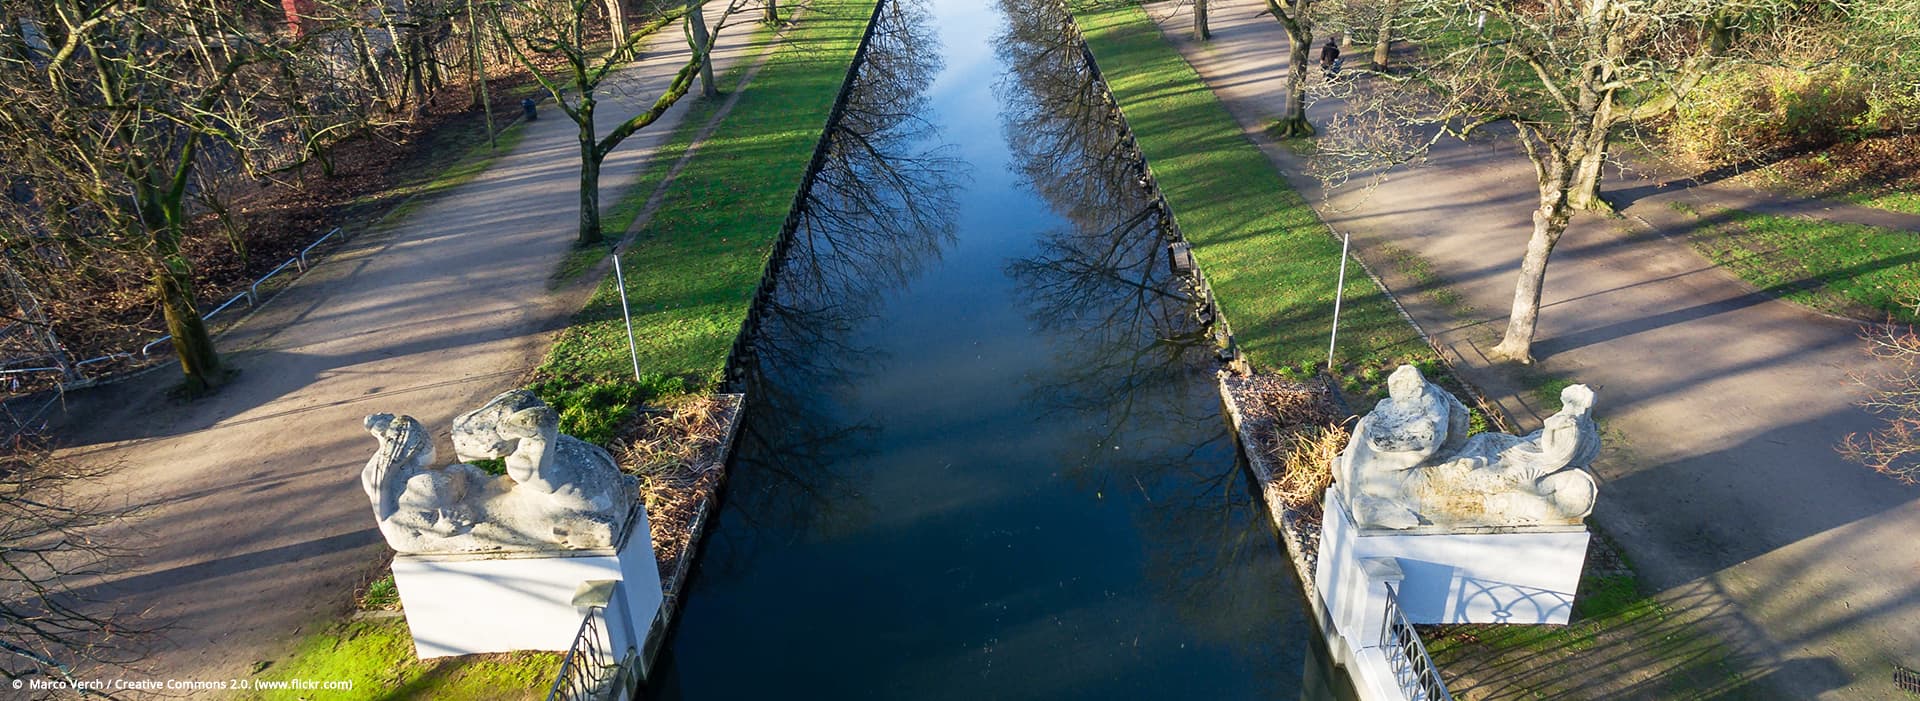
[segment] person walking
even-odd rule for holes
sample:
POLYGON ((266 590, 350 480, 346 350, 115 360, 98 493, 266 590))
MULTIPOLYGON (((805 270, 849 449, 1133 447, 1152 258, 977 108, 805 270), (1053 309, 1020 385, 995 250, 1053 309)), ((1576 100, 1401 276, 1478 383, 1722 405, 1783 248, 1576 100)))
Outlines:
POLYGON ((1336 76, 1341 64, 1340 55, 1340 50, 1338 46, 1338 37, 1329 37, 1320 52, 1320 64, 1328 77, 1336 76))

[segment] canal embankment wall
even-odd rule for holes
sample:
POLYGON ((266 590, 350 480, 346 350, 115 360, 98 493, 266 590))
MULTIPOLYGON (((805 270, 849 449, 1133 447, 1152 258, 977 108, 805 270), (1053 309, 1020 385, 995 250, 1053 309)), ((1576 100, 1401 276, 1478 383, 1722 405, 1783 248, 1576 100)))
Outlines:
MULTIPOLYGON (((793 238, 802 201, 825 157, 829 132, 845 108, 848 91, 867 51, 884 0, 811 0, 795 9, 795 20, 711 131, 697 153, 676 176, 660 206, 621 255, 638 359, 630 358, 616 277, 608 276, 557 340, 536 375, 545 385, 577 392, 578 396, 547 398, 583 413, 607 412, 601 423, 643 401, 672 404, 674 394, 737 391, 744 368, 751 364, 755 332, 793 238), (594 389, 630 383, 636 364, 641 375, 638 398, 630 390, 600 391, 612 399, 594 397, 594 389)), ((669 634, 705 530, 724 486, 724 466, 740 426, 743 399, 737 394, 722 395, 726 438, 716 454, 721 478, 698 481, 690 518, 658 520, 655 528, 680 528, 685 544, 662 574, 664 604, 647 632, 642 653, 648 668, 669 634)))

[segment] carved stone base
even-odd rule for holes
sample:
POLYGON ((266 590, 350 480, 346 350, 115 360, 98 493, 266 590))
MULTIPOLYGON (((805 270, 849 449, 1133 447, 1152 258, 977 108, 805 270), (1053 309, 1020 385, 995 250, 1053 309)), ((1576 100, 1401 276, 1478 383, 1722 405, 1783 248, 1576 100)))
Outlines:
POLYGON ((1325 513, 1315 574, 1316 588, 1342 637, 1379 626, 1379 611, 1384 608, 1384 589, 1366 567, 1388 561, 1398 566, 1399 580, 1394 584, 1404 614, 1413 623, 1478 623, 1565 624, 1569 618, 1591 535, 1581 526, 1477 528, 1461 532, 1428 527, 1415 530, 1360 529, 1336 493, 1337 484, 1324 497, 1325 513))
POLYGON ((662 594, 657 562, 642 519, 638 537, 629 538, 616 549, 555 551, 551 553, 437 554, 397 554, 391 566, 419 658, 521 650, 568 650, 583 618, 572 602, 583 581, 621 580, 620 597, 608 605, 608 624, 625 628, 614 635, 619 640, 637 640, 646 633, 661 606, 662 594))

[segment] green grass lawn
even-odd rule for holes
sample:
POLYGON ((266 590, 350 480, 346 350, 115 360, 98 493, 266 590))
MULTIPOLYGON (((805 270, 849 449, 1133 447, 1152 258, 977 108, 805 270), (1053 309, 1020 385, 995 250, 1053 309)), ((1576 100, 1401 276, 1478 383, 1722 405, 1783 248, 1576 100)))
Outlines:
POLYGON ((269 665, 251 676, 255 684, 300 680, 311 682, 351 682, 352 689, 251 689, 234 694, 239 699, 337 699, 341 701, 388 699, 508 700, 544 698, 559 669, 560 654, 548 652, 474 655, 426 660, 416 660, 410 632, 403 618, 351 622, 305 639, 291 659, 269 665))
MULTIPOLYGON (((590 272, 623 237, 642 212, 647 201, 661 185, 675 164, 692 146, 694 139, 724 105, 729 94, 743 88, 742 82, 755 61, 749 57, 734 63, 715 81, 722 93, 717 98, 709 99, 697 95, 687 98, 690 105, 670 136, 656 147, 639 179, 624 190, 610 206, 603 207, 607 241, 604 245, 574 248, 552 276, 556 286, 590 272)), ((735 16, 723 30, 729 37, 736 32, 751 32, 756 42, 763 41, 774 33, 776 27, 756 21, 760 12, 754 10, 735 16)), ((792 10, 784 8, 780 11, 784 17, 792 14, 792 10)), ((685 12, 676 9, 671 15, 677 17, 685 12)))
MULTIPOLYGON (((1181 229, 1187 235, 1242 348, 1256 367, 1292 373, 1307 372, 1324 365, 1342 249, 1304 199, 1283 181, 1263 153, 1243 136, 1235 120, 1172 46, 1166 43, 1139 5, 1129 4, 1076 5, 1075 15, 1138 140, 1181 229)), ((1337 359, 1343 374, 1432 357, 1432 352, 1355 262, 1349 266, 1337 359)))
MULTIPOLYGON (((875 0, 816 0, 670 189, 661 208, 622 257, 644 382, 634 384, 617 292, 609 274, 558 340, 537 372, 536 391, 563 413, 563 430, 590 440, 612 430, 638 400, 709 389, 718 384, 727 353, 747 314, 755 290, 793 202, 873 8, 875 0)), ((681 150, 664 150, 655 164, 670 163, 681 150)), ((682 124, 691 126, 705 121, 698 110, 682 124)), ((648 176, 634 190, 650 193, 648 176)), ((615 209, 631 220, 625 201, 615 209)))
POLYGON ((1903 322, 1920 321, 1912 305, 1920 300, 1920 240, 1914 233, 1876 227, 1733 210, 1696 213, 1704 224, 1690 236, 1693 245, 1711 260, 1767 292, 1819 310, 1876 320, 1889 315, 1903 322))
POLYGON ((1920 214, 1920 190, 1916 190, 1913 183, 1906 183, 1898 186, 1893 185, 1877 188, 1870 188, 1844 194, 1842 198, 1850 202, 1864 206, 1911 214, 1920 214))

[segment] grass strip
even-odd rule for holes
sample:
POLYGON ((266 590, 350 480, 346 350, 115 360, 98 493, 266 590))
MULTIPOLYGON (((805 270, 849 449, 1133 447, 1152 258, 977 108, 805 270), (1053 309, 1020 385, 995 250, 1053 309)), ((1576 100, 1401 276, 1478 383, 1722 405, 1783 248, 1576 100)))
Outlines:
MULTIPOLYGON (((1281 178, 1257 146, 1246 140, 1232 116, 1138 6, 1129 2, 1075 5, 1074 13, 1157 178, 1179 225, 1189 238, 1239 341, 1253 364, 1292 375, 1324 363, 1340 249, 1306 201, 1281 178)), ((1640 590, 1631 566, 1624 563, 1610 569, 1587 568, 1580 586, 1574 626, 1450 626, 1433 641, 1433 652, 1450 681, 1472 689, 1460 698, 1485 698, 1522 690, 1573 687, 1596 683, 1591 674, 1555 675, 1550 672, 1572 668, 1611 674, 1598 685, 1613 687, 1640 685, 1664 690, 1725 688, 1745 681, 1728 666, 1726 649, 1719 641, 1640 590), (1603 668, 1595 659, 1626 659, 1621 650, 1648 650, 1675 657, 1650 661, 1638 657, 1603 668), (1635 677, 1632 664, 1660 671, 1657 681, 1635 677), (1556 659, 1555 665, 1540 665, 1542 656, 1556 659)), ((1428 377, 1458 392, 1457 382, 1378 288, 1350 262, 1337 359, 1348 396, 1371 399, 1384 387, 1385 371, 1402 362, 1417 364, 1428 377)), ((1474 431, 1487 428, 1476 410, 1474 431)), ((1556 391, 1560 385, 1548 382, 1539 391, 1556 391)))
POLYGON ((1912 232, 1870 226, 1725 209, 1706 216, 1690 238, 1695 248, 1709 259, 1766 292, 1815 309, 1845 315, 1876 319, 1886 316, 1909 324, 1920 320, 1913 305, 1920 299, 1920 241, 1912 232))
MULTIPOLYGON (((728 95, 745 87, 743 80, 757 62, 758 53, 736 61, 714 81, 722 93, 716 98, 688 99, 690 106, 667 140, 657 146, 638 179, 622 191, 603 217, 608 235, 606 244, 573 248, 550 278, 556 287, 589 272, 608 254, 642 213, 646 203, 667 177, 675 164, 691 148, 696 137, 726 103, 728 95)), ((759 17, 758 9, 742 12, 728 19, 723 31, 752 31, 755 45, 762 44, 773 36, 779 27, 752 20, 748 15, 759 17)), ((790 17, 794 10, 790 8, 781 12, 790 17)))
MULTIPOLYGON (((715 387, 720 378, 727 353, 747 314, 755 292, 874 7, 874 0, 814 0, 808 10, 674 183, 662 205, 622 257, 643 379, 634 383, 618 295, 611 276, 604 279, 568 329, 562 333, 537 371, 536 392, 560 411, 564 431, 590 441, 609 438, 636 404, 715 387)), ((662 150, 654 163, 670 163, 680 151, 662 150)), ((704 120, 697 111, 682 123, 695 126, 704 120)), ((643 178, 636 190, 642 192, 653 179, 643 178)))
POLYGON ((340 701, 388 699, 543 699, 560 667, 560 654, 549 652, 527 652, 478 655, 416 660, 411 635, 403 618, 351 622, 304 639, 292 659, 260 669, 247 681, 251 687, 233 694, 239 699, 336 699, 340 701))
MULTIPOLYGON (((609 275, 550 352, 535 388, 561 411, 565 432, 603 445, 640 400, 705 388, 717 379, 823 128, 875 0, 814 0, 810 10, 679 179, 659 213, 624 258, 648 383, 632 383, 617 295, 609 275)), ((353 689, 248 690, 236 695, 248 699, 308 698, 319 692, 329 698, 542 699, 559 666, 554 653, 467 656, 418 661, 404 620, 353 621, 306 637, 291 657, 258 670, 256 680, 346 680, 353 689)), ((493 156, 481 153, 441 178, 461 181, 483 170, 493 156)), ((711 113, 694 112, 682 123, 689 137, 711 113)), ((389 602, 370 593, 362 607, 379 609, 389 602)), ((503 132, 501 153, 511 149, 510 132, 503 132)), ((653 162, 670 164, 680 150, 653 162)))
MULTIPOLYGON (((1244 352, 1254 365, 1288 374, 1309 373, 1325 364, 1341 250, 1311 206, 1278 175, 1259 147, 1247 140, 1230 114, 1136 3, 1077 4, 1072 10, 1161 187, 1179 225, 1190 241, 1244 352)), ((1341 374, 1432 358, 1432 352, 1356 263, 1349 263, 1336 360, 1341 374)))

